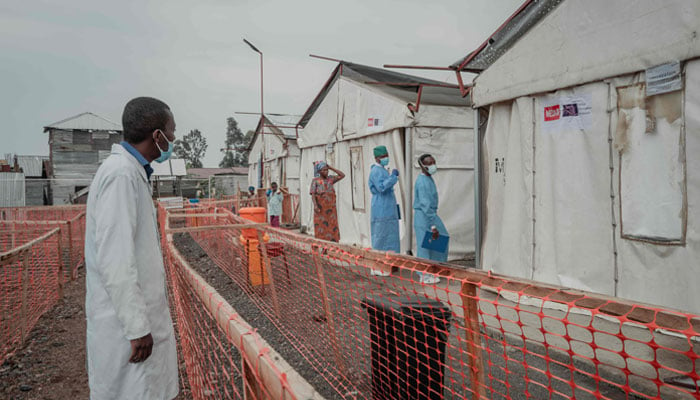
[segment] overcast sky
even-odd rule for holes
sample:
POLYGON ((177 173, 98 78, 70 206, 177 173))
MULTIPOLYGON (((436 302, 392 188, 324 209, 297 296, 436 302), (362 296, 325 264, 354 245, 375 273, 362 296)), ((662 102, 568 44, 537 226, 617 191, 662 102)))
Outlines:
MULTIPOLYGON (((399 64, 447 66, 477 47, 490 34, 521 4, 523 0, 403 0, 305 1, 228 0, 168 1, 23 0, 0 2, 0 157, 5 153, 48 155, 47 137, 42 127, 88 110, 120 124, 124 104, 131 98, 145 95, 160 98, 169 104, 175 115, 178 137, 198 128, 207 138, 209 146, 204 162, 204 166, 217 166, 221 158, 227 117, 235 116, 244 132, 254 127, 258 117, 233 114, 237 111, 259 112, 259 57, 241 41, 244 36, 265 53, 265 108, 267 112, 303 114, 336 64, 308 57, 310 53, 376 66, 399 64)), ((452 72, 401 71, 455 83, 452 72)))

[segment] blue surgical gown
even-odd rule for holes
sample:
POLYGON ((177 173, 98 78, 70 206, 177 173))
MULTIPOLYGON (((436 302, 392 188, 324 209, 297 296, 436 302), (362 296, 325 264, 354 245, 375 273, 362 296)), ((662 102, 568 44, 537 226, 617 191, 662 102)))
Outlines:
POLYGON ((394 185, 398 182, 398 177, 392 174, 378 164, 372 165, 369 177, 369 188, 372 194, 371 209, 371 232, 372 248, 377 250, 392 251, 400 254, 399 226, 398 219, 398 209, 396 199, 394 193, 394 185))
POLYGON ((416 237, 417 257, 443 262, 447 261, 449 246, 444 253, 426 249, 421 246, 426 232, 431 230, 432 225, 436 227, 440 235, 448 235, 446 228, 437 213, 438 205, 438 195, 436 186, 432 177, 421 173, 416 180, 414 187, 414 197, 413 201, 414 217, 414 229, 416 237))

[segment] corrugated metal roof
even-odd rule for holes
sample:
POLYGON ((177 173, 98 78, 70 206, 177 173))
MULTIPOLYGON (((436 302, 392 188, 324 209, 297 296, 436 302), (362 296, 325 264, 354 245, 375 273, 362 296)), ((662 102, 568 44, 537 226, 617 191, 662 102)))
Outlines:
POLYGON ((0 175, 0 207, 10 207, 25 206, 25 177, 23 173, 11 172, 2 172, 0 175))
POLYGON ((90 112, 85 112, 75 116, 65 119, 44 127, 44 133, 50 129, 75 130, 93 130, 116 131, 122 131, 121 125, 113 122, 105 118, 90 112))
POLYGON ((211 176, 218 175, 230 174, 237 175, 248 175, 248 167, 234 167, 232 168, 189 168, 187 171, 188 177, 200 179, 206 179, 211 176))
POLYGON ((439 81, 391 71, 386 69, 357 64, 341 60, 331 76, 307 110, 298 122, 301 127, 305 127, 330 90, 341 75, 361 84, 371 86, 375 89, 402 100, 408 103, 416 102, 418 89, 420 84, 439 85, 432 87, 428 86, 424 87, 421 97, 421 104, 451 106, 459 106, 463 107, 468 105, 468 101, 463 98, 458 88, 444 87, 445 83, 439 81), (389 84, 370 84, 366 82, 380 82, 389 84))
POLYGON ((20 167, 24 173, 26 177, 42 177, 42 169, 43 161, 49 160, 49 156, 39 156, 21 155, 17 155, 17 161, 20 167))
POLYGON ((478 72, 485 70, 513 46, 516 42, 560 4, 564 0, 527 0, 505 23, 494 32, 480 48, 462 58, 451 65, 450 67, 456 69, 465 61, 470 59, 466 65, 462 68, 463 71, 478 72))
POLYGON ((187 171, 185 161, 184 159, 170 159, 165 162, 161 163, 155 162, 151 163, 151 167, 152 167, 154 171, 152 175, 157 177, 174 176, 187 176, 187 171))

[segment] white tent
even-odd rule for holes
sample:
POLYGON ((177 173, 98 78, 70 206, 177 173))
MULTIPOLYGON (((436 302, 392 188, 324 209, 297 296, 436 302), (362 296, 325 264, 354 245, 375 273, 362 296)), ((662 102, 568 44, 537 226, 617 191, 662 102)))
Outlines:
POLYGON ((152 162, 151 164, 153 171, 151 179, 155 187, 154 190, 157 196, 170 195, 182 196, 182 178, 187 175, 186 163, 184 159, 178 159, 172 158, 162 163, 156 162, 152 162))
POLYGON ((345 173, 347 178, 336 185, 338 216, 341 242, 366 247, 371 246, 370 217, 371 195, 367 181, 371 164, 374 163, 373 148, 378 145, 384 145, 388 148, 391 161, 390 167, 399 169, 400 179, 395 191, 402 217, 400 224, 402 252, 415 248, 413 236, 404 226, 412 226, 412 207, 413 183, 419 171, 416 160, 421 153, 433 153, 440 169, 435 177, 440 198, 439 213, 451 234, 450 259, 462 258, 469 252, 473 252, 473 154, 472 113, 466 100, 461 97, 458 90, 443 83, 376 68, 341 61, 299 123, 304 129, 298 140, 301 151, 301 223, 313 233, 313 208, 308 190, 313 176, 313 163, 322 159, 345 173))
POLYGON ((698 268, 700 257, 700 157, 700 45, 696 32, 700 23, 700 3, 696 0, 635 1, 571 0, 530 2, 481 48, 457 64, 465 71, 484 71, 474 80, 472 103, 489 111, 487 130, 482 140, 484 189, 482 267, 498 272, 700 313, 700 298, 698 268))
POLYGON ((186 161, 183 159, 172 158, 162 163, 156 162, 152 162, 151 166, 153 169, 152 177, 157 177, 164 180, 171 179, 178 177, 183 177, 187 175, 186 161))
POLYGON ((269 187, 270 183, 277 182, 280 186, 287 187, 290 193, 299 194, 299 169, 300 151, 297 145, 296 126, 299 116, 275 114, 266 114, 264 119, 260 119, 250 146, 249 159, 248 182, 250 186, 259 187, 269 187))

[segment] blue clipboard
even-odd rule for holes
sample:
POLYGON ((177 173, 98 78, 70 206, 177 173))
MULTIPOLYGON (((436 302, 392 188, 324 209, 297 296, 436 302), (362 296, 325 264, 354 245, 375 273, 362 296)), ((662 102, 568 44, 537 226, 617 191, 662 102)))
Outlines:
POLYGON ((440 234, 437 239, 433 240, 432 237, 432 231, 426 231, 421 246, 426 249, 442 253, 446 252, 449 242, 449 236, 440 234))

